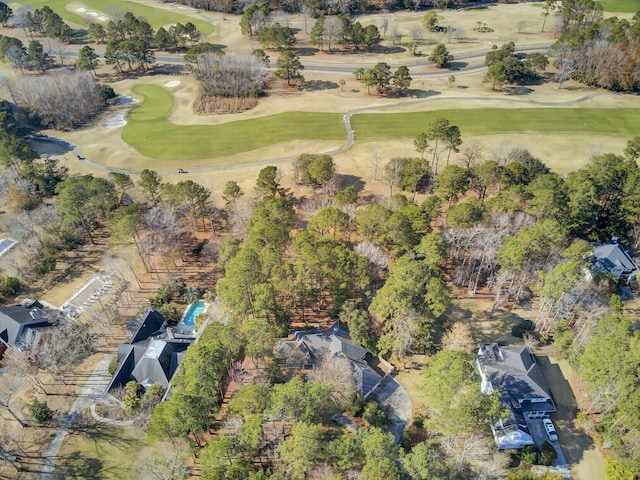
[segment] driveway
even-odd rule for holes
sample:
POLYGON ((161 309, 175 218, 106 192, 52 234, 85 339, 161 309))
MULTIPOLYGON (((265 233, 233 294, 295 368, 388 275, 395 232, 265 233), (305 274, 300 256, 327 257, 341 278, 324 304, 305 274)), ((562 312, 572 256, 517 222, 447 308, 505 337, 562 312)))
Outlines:
POLYGON ((566 479, 571 479, 569 466, 561 445, 559 441, 550 441, 547 435, 545 428, 541 419, 536 418, 527 420, 527 424, 533 439, 537 447, 541 449, 544 442, 547 441, 553 446, 557 454, 557 460, 552 465, 549 470, 561 475, 566 479))
POLYGON ((377 401, 383 411, 387 414, 388 420, 388 431, 394 434, 397 444, 402 440, 404 431, 411 421, 411 414, 412 408, 411 401, 407 393, 401 385, 392 376, 386 376, 383 380, 381 384, 370 397, 370 399, 377 401))

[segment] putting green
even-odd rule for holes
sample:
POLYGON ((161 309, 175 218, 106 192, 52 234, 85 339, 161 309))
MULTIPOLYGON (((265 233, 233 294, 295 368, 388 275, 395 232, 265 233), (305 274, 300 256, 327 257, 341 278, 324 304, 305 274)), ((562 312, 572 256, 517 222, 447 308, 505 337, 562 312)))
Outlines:
POLYGON ((152 85, 138 85, 132 89, 135 94, 142 96, 144 100, 127 115, 127 123, 122 132, 123 140, 144 155, 152 158, 166 160, 192 160, 221 157, 254 150, 260 148, 295 139, 314 140, 340 140, 346 138, 341 114, 323 113, 290 112, 247 120, 233 122, 217 125, 176 125, 169 122, 167 116, 173 108, 173 98, 169 91, 161 87, 152 85))
MULTIPOLYGON (((343 140, 346 136, 341 114, 306 112, 288 112, 254 119, 238 121, 217 125, 178 125, 170 123, 167 118, 174 106, 172 94, 162 87, 151 85, 137 85, 132 91, 143 97, 143 101, 131 110, 122 133, 123 140, 145 156, 161 160, 195 160, 221 157, 254 150, 290 140, 343 140)), ((640 130, 640 117, 636 109, 535 108, 519 109, 497 109, 493 108, 381 114, 356 114, 350 119, 357 141, 372 141, 390 139, 411 138, 426 130, 433 119, 443 117, 459 127, 463 136, 508 133, 541 132, 609 135, 615 137, 634 138, 640 130)))
MULTIPOLYGON (((82 0, 73 3, 80 5, 88 11, 94 10, 108 15, 113 10, 120 10, 129 11, 137 17, 142 17, 155 29, 167 24, 178 23, 186 24, 188 22, 192 22, 203 35, 207 35, 213 32, 213 27, 211 23, 191 17, 170 12, 170 11, 141 4, 126 0, 82 0)), ((35 9, 39 9, 47 5, 65 20, 81 25, 88 25, 99 20, 78 13, 75 8, 68 10, 66 6, 72 2, 68 0, 23 0, 18 3, 35 9)))
POLYGON ((359 114, 352 117, 351 125, 356 134, 356 140, 368 141, 372 140, 414 137, 427 129, 430 122, 436 118, 447 118, 451 123, 459 127, 463 136, 470 135, 534 132, 595 134, 634 138, 640 130, 640 116, 637 109, 605 109, 559 108, 495 109, 442 110, 391 114, 359 114))

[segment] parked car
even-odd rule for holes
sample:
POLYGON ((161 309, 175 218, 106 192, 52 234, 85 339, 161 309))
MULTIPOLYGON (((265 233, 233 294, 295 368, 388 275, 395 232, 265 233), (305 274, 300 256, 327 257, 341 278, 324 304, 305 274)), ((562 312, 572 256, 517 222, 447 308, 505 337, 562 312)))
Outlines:
POLYGON ((553 422, 549 419, 543 419, 543 423, 549 440, 553 441, 557 441, 558 437, 553 422))

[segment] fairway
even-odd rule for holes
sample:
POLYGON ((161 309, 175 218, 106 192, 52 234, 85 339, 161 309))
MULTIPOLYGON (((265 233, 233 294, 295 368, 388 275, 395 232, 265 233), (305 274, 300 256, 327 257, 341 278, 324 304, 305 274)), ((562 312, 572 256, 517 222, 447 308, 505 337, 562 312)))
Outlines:
MULTIPOLYGON (((289 112, 215 125, 179 125, 170 123, 167 118, 174 106, 172 94, 167 90, 156 85, 137 85, 132 91, 143 98, 142 102, 131 110, 121 138, 143 155, 160 160, 196 160, 234 155, 292 140, 343 140, 346 136, 341 113, 289 112)), ((434 119, 443 117, 459 127, 463 136, 534 132, 592 134, 634 138, 640 130, 640 116, 635 109, 532 108, 522 109, 471 109, 379 114, 356 114, 351 119, 356 141, 374 141, 415 137, 426 130, 434 119)))
POLYGON ((443 117, 459 127, 463 136, 508 133, 534 132, 596 134, 630 138, 635 137, 640 129, 640 116, 637 109, 608 109, 531 108, 527 109, 484 109, 440 110, 425 112, 414 112, 390 114, 359 114, 352 117, 352 127, 356 134, 356 140, 361 141, 414 137, 427 130, 428 126, 434 119, 443 117))
POLYGON ((346 137, 341 114, 290 112, 253 119, 217 125, 177 125, 169 123, 167 116, 173 108, 173 97, 165 88, 152 85, 139 85, 133 88, 134 93, 145 99, 127 115, 127 123, 122 132, 123 140, 144 155, 152 158, 166 160, 192 160, 221 157, 254 150, 260 148, 295 139, 310 140, 340 140, 346 137))
POLYGON ((599 0, 599 2, 602 6, 605 11, 612 12, 631 13, 635 13, 640 11, 640 0, 599 0))
MULTIPOLYGON (((161 26, 176 23, 186 24, 188 22, 192 22, 203 35, 207 35, 213 32, 213 27, 210 23, 190 17, 165 10, 144 5, 126 0, 81 0, 81 2, 73 2, 73 5, 81 5, 88 10, 94 10, 108 15, 113 10, 122 10, 129 11, 137 17, 143 17, 155 30, 161 26)), ((77 13, 74 8, 67 10, 66 6, 72 2, 66 0, 22 0, 21 4, 35 9, 39 9, 46 5, 60 15, 64 20, 82 25, 89 25, 93 20, 89 17, 77 13)))

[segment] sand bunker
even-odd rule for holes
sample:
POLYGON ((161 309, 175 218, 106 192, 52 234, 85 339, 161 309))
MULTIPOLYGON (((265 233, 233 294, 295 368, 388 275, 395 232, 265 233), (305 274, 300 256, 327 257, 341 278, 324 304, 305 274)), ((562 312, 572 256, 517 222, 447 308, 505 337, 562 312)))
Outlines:
POLYGON ((173 88, 178 86, 181 82, 177 80, 173 80, 168 82, 167 82, 163 85, 168 88, 173 88))
POLYGON ((126 112, 119 112, 112 117, 104 122, 105 127, 112 129, 116 128, 120 128, 126 125, 127 123, 125 119, 126 112))
POLYGON ((89 12, 86 14, 93 17, 97 17, 98 15, 98 13, 94 11, 90 11, 92 12, 89 12))
POLYGON ((76 9, 76 12, 81 13, 82 13, 86 12, 86 8, 82 7, 80 7, 76 9))
POLYGON ((104 22, 110 19, 107 18, 109 17, 103 16, 99 16, 98 19, 100 21, 104 22))

